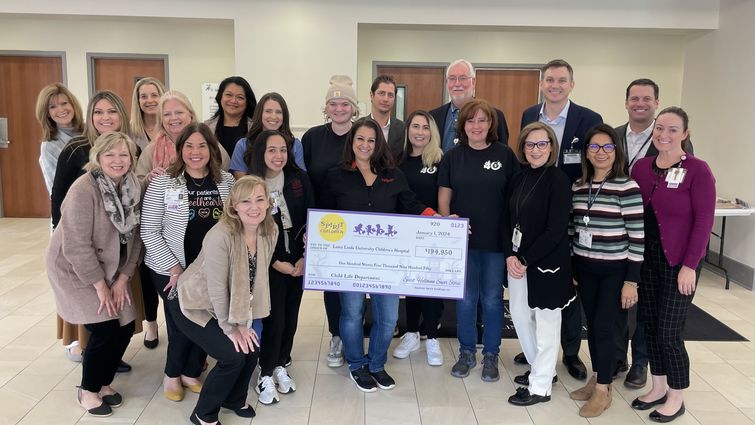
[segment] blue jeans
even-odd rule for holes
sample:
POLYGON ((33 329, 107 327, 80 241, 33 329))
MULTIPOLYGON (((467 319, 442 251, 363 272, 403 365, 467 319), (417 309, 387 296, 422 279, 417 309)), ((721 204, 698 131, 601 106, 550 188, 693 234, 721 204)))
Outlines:
POLYGON ((482 307, 483 339, 483 353, 498 354, 500 350, 503 320, 503 283, 505 276, 505 257, 503 253, 474 250, 469 250, 467 258, 466 284, 464 298, 457 301, 457 335, 460 345, 460 350, 475 353, 477 336, 476 324, 477 320, 477 305, 479 300, 482 307))
POLYGON ((367 355, 364 354, 364 330, 363 326, 366 294, 357 292, 341 292, 340 297, 341 304, 340 333, 344 348, 345 357, 351 371, 359 370, 363 365, 368 365, 370 372, 382 371, 387 360, 387 353, 398 318, 399 295, 370 294, 372 322, 368 351, 367 355))

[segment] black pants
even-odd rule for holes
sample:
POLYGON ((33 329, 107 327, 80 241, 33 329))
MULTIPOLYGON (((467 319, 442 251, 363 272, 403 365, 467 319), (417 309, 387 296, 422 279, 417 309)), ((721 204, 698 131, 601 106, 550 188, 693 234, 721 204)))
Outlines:
POLYGON ((153 289, 162 297, 168 337, 168 341, 165 370, 166 377, 175 378, 182 376, 193 378, 198 378, 202 372, 207 355, 202 348, 187 337, 176 325, 176 316, 182 316, 178 299, 168 300, 167 295, 162 289, 169 283, 169 276, 163 276, 149 269, 149 279, 154 285, 153 289))
POLYGON ((411 297, 407 296, 405 299, 406 315, 407 332, 420 332, 420 315, 422 318, 422 334, 426 335, 430 339, 434 339, 438 337, 438 326, 443 310, 443 300, 431 298, 411 297))
POLYGON ((340 295, 338 292, 333 292, 325 291, 323 294, 329 331, 332 336, 340 336, 339 326, 341 310, 340 295))
POLYGON ((588 336, 588 342, 593 371, 597 373, 597 384, 611 384, 615 365, 615 325, 621 310, 621 291, 626 273, 626 263, 622 261, 608 262, 602 263, 588 260, 577 257, 576 263, 577 289, 580 295, 587 320, 588 336))
POLYGON ((281 274, 270 267, 269 280, 271 309, 270 315, 262 320, 263 326, 260 357, 261 376, 271 376, 275 367, 285 365, 291 354, 303 292, 302 286, 303 278, 281 274))
MULTIPOLYGON (((631 338, 632 360, 631 365, 647 366, 648 362, 648 358, 645 334, 645 324, 639 307, 637 307, 635 328, 631 338)), ((615 337, 616 337, 615 344, 616 349, 615 358, 616 362, 623 362, 627 361, 627 353, 630 339, 629 330, 629 310, 622 309, 616 322, 615 337)), ((642 286, 642 282, 638 285, 642 286)))
POLYGON ((247 354, 236 351, 232 341, 225 335, 219 326, 216 319, 211 319, 203 328, 181 314, 177 314, 174 318, 177 327, 192 341, 198 345, 212 357, 218 361, 206 377, 199 398, 192 414, 196 414, 204 422, 214 422, 218 420, 218 414, 221 407, 234 408, 243 408, 247 402, 249 384, 258 359, 258 350, 247 354))
POLYGON ((582 320, 581 311, 582 311, 580 298, 578 295, 575 300, 566 307, 562 309, 561 338, 561 344, 564 357, 578 356, 580 348, 582 333, 582 320))
POLYGON ((115 319, 109 321, 84 325, 91 335, 82 360, 82 377, 81 386, 84 390, 92 392, 99 392, 103 386, 107 386, 111 384, 115 375, 118 365, 127 347, 135 329, 135 325, 133 321, 121 327, 119 321, 115 319))
MULTIPOLYGON (((644 317, 650 368, 653 376, 666 376, 669 388, 680 390, 689 387, 689 358, 684 345, 683 334, 688 309, 695 294, 682 295, 678 289, 678 274, 682 265, 670 266, 666 258, 659 240, 645 240, 644 262, 642 269, 642 284, 639 289, 639 307, 644 317)), ((697 275, 700 271, 698 266, 697 275)))
POLYGON ((159 303, 158 293, 155 289, 155 285, 151 282, 150 269, 143 262, 139 267, 139 272, 142 284, 141 286, 144 303, 145 316, 145 320, 149 322, 153 322, 157 320, 157 311, 159 303))

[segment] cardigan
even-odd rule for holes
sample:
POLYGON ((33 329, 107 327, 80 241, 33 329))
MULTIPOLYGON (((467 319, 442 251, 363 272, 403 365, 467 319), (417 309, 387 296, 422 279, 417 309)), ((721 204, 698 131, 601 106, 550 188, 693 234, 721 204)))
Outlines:
MULTIPOLYGON (((186 269, 184 239, 189 218, 189 211, 187 187, 185 178, 182 173, 174 179, 167 174, 155 177, 150 183, 143 198, 141 235, 145 248, 144 263, 157 274, 168 276, 171 268, 177 264, 186 269), (177 209, 172 211, 167 208, 166 194, 170 190, 180 190, 180 202, 177 209)), ((229 173, 221 170, 221 181, 216 183, 225 205, 235 180, 229 173)))
POLYGON ((80 324, 98 323, 117 319, 122 326, 135 320, 135 304, 125 306, 115 317, 108 316, 106 309, 97 314, 100 303, 94 284, 103 280, 111 287, 120 273, 131 277, 135 273, 142 246, 139 236, 139 229, 135 228, 125 250, 125 259, 121 255, 121 246, 118 232, 105 210, 101 193, 95 180, 90 173, 86 173, 72 185, 62 205, 62 214, 59 224, 53 234, 45 255, 47 274, 54 293, 58 313, 62 319, 69 323, 80 324))
POLYGON ((306 173, 300 170, 284 170, 283 195, 290 215, 292 226, 288 235, 289 241, 283 229, 281 213, 279 212, 273 216, 279 230, 278 237, 272 262, 278 261, 294 263, 303 257, 304 249, 303 237, 306 232, 307 210, 314 207, 314 191, 306 173))
POLYGON ((652 208, 657 219, 661 240, 661 244, 667 260, 672 267, 681 264, 695 270, 706 253, 707 245, 713 225, 716 198, 715 179, 707 163, 689 154, 679 165, 687 170, 684 180, 676 189, 668 188, 662 174, 657 174, 653 169, 655 157, 641 158, 632 169, 632 177, 639 185, 645 208, 652 208))
POLYGON ((205 236, 202 249, 198 257, 179 277, 177 287, 180 308, 186 318, 203 327, 213 318, 217 320, 219 326, 226 335, 231 334, 236 326, 249 326, 252 320, 267 317, 270 313, 269 272, 268 270, 278 233, 277 227, 266 237, 261 236, 258 229, 256 253, 257 262, 253 288, 250 296, 248 249, 242 232, 235 232, 223 222, 219 222, 205 236))

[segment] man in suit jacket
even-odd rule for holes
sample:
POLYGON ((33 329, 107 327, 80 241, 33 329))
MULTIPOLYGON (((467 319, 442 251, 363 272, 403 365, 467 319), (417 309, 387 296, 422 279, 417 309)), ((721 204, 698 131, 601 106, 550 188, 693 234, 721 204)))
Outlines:
MULTIPOLYGON (((446 72, 446 81, 450 102, 430 111, 441 133, 441 145, 444 152, 450 150, 458 140, 456 133, 456 119, 460 110, 466 103, 475 98, 476 73, 471 63, 463 59, 458 59, 450 64, 446 72)), ((503 112, 495 108, 498 122, 497 134, 499 141, 507 145, 509 135, 506 120, 503 112)))
MULTIPOLYGON (((559 156, 556 163, 570 178, 574 183, 581 175, 580 153, 584 142, 584 136, 588 129, 604 121, 599 114, 569 100, 569 94, 574 89, 573 69, 569 63, 560 59, 555 59, 543 66, 539 86, 544 102, 528 108, 523 112, 521 124, 522 128, 532 122, 540 121, 550 126, 555 132, 559 142, 559 156)), ((562 319, 561 342, 563 353, 563 361, 570 375, 577 379, 586 379, 586 368, 578 356, 581 340, 582 325, 579 298, 562 310, 562 319)), ((524 357, 520 355, 515 358, 515 362, 522 362, 524 357)))
POLYGON ((380 125, 391 152, 395 158, 398 158, 403 149, 405 125, 402 121, 391 115, 395 102, 396 94, 397 90, 395 81, 392 76, 384 75, 379 75, 373 82, 370 90, 371 108, 371 112, 370 117, 380 125))

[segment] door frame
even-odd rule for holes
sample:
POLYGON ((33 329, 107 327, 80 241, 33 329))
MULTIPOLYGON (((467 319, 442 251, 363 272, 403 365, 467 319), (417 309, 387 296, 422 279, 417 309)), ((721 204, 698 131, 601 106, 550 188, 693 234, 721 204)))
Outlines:
POLYGON ((170 87, 169 80, 169 55, 165 54, 148 54, 126 53, 112 53, 86 52, 88 91, 89 99, 93 96, 96 91, 95 88, 96 84, 95 77, 95 59, 123 59, 128 60, 132 59, 155 60, 162 60, 164 65, 164 70, 163 83, 166 87, 170 87))
MULTIPOLYGON (((61 83, 67 86, 67 72, 66 51, 45 51, 23 50, 0 50, 0 56, 19 56, 42 57, 58 57, 61 59, 62 79, 61 83)), ((2 177, 0 174, 0 218, 4 218, 3 191, 2 177)))
MULTIPOLYGON (((445 70, 451 62, 419 62, 397 61, 372 61, 372 77, 370 81, 370 86, 378 74, 377 68, 381 66, 390 67, 414 68, 435 67, 443 68, 445 75, 445 70)), ((448 98, 447 89, 444 84, 443 91, 443 98, 448 98)))

